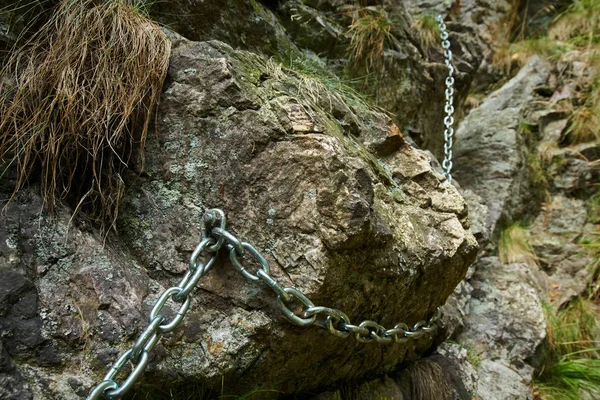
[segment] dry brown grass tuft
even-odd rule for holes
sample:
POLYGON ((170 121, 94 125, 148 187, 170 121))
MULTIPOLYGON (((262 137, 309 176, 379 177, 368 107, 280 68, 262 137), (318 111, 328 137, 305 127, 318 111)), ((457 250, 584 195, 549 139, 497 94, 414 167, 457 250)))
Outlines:
POLYGON ((68 198, 78 201, 77 210, 84 206, 91 215, 112 227, 118 212, 118 204, 123 192, 122 174, 138 149, 141 156, 153 110, 157 104, 167 69, 170 52, 170 42, 160 28, 145 17, 139 10, 139 0, 60 0, 50 20, 29 40, 11 55, 2 75, 13 77, 16 85, 0 84, 0 162, 16 165, 18 178, 14 192, 19 191, 39 171, 42 190, 46 206, 53 211, 57 201, 68 198))
POLYGON ((423 14, 418 16, 414 21, 411 28, 413 28, 420 43, 422 48, 426 51, 433 48, 437 48, 437 47, 441 41, 440 36, 441 30, 440 32, 439 24, 435 16, 423 14))
POLYGON ((600 139, 600 115, 596 107, 588 106, 585 105, 576 109, 571 116, 570 121, 570 125, 567 131, 567 134, 570 144, 575 144, 595 141, 600 139))
POLYGON ((347 11, 348 15, 352 18, 352 22, 348 29, 347 33, 350 37, 350 44, 348 48, 348 57, 352 64, 357 67, 363 68, 367 73, 379 70, 383 64, 383 54, 386 46, 398 46, 397 40, 392 33, 393 24, 385 10, 379 7, 371 6, 366 7, 352 6, 348 6, 347 11))
POLYGON ((600 33, 600 2, 597 0, 579 0, 573 2, 557 19, 547 34, 551 39, 565 41, 579 36, 589 40, 591 44, 600 33))

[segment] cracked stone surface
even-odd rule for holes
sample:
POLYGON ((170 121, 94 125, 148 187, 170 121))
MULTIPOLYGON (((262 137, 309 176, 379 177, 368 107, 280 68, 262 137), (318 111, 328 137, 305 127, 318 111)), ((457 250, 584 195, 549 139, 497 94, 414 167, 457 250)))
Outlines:
MULTIPOLYGON (((401 320, 410 324, 427 317, 450 295, 475 257, 477 243, 468 229, 466 205, 457 191, 433 170, 428 154, 409 145, 389 118, 373 111, 336 104, 330 114, 317 114, 298 92, 299 77, 274 71, 265 59, 218 42, 192 42, 172 34, 173 54, 156 125, 148 140, 144 171, 125 176, 129 189, 121 206, 117 235, 102 236, 85 221, 70 224, 71 210, 61 207, 53 219, 40 211, 42 204, 35 185, 19 193, 0 217, 0 295, 3 353, 9 355, 15 393, 47 399, 77 399, 83 397, 121 352, 129 348, 147 324, 148 314, 159 294, 180 280, 200 236, 200 220, 206 208, 219 207, 226 211, 231 231, 260 250, 272 266, 271 274, 283 285, 297 287, 317 304, 343 309, 354 322, 370 318, 390 327, 401 320), (364 122, 357 127, 343 123, 350 117, 364 122), (299 118, 297 104, 303 105, 306 114, 299 118), (320 129, 305 129, 307 121, 320 129)), ((415 360, 432 345, 427 338, 394 347, 366 346, 351 339, 342 340, 316 328, 297 328, 284 319, 269 288, 242 278, 224 256, 201 282, 181 327, 163 339, 152 353, 146 380, 172 383, 200 379, 209 387, 220 387, 223 378, 231 392, 242 393, 261 387, 291 393, 323 387, 344 379, 355 379, 392 370, 402 361, 415 360), (314 374, 315 366, 326 373, 314 374)), ((1 185, 2 193, 10 193, 11 177, 1 185)), ((167 302, 168 313, 177 306, 167 302)))
POLYGON ((527 150, 523 136, 520 132, 527 106, 536 99, 536 89, 547 81, 550 71, 549 64, 537 57, 532 57, 524 68, 512 79, 485 99, 481 106, 469 114, 461 124, 456 133, 455 160, 455 170, 453 175, 463 189, 467 189, 479 196, 486 207, 485 228, 492 235, 497 234, 497 230, 526 213, 530 205, 532 192, 527 165, 527 150))

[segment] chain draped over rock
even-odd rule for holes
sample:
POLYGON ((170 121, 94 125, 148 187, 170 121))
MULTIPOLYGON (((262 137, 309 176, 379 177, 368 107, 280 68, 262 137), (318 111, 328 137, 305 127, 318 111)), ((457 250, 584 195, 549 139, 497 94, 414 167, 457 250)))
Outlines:
POLYGON ((149 315, 149 324, 139 336, 132 348, 121 355, 102 380, 90 393, 87 399, 115 399, 124 395, 141 376, 148 363, 149 355, 163 334, 169 333, 178 327, 189 308, 191 301, 191 293, 198 281, 212 269, 220 251, 224 249, 229 252, 230 262, 248 280, 266 283, 277 295, 276 301, 285 317, 296 326, 309 326, 314 325, 325 329, 337 337, 346 338, 352 335, 359 342, 364 343, 375 342, 384 344, 395 343, 405 343, 410 339, 417 339, 426 334, 433 337, 441 321, 441 311, 439 307, 429 319, 420 321, 410 327, 404 323, 398 323, 390 330, 374 321, 366 320, 357 325, 352 324, 350 319, 343 311, 316 305, 295 287, 282 287, 270 274, 270 266, 264 256, 252 245, 239 239, 226 229, 226 218, 223 210, 213 209, 206 212, 203 219, 202 238, 190 257, 189 267, 182 279, 177 285, 165 290, 155 303, 149 315), (167 320, 161 312, 168 299, 180 304, 179 309, 171 320, 167 320), (243 265, 242 260, 245 256, 251 256, 260 266, 256 272, 251 272, 243 265), (115 379, 130 360, 134 368, 120 385, 115 379), (208 255, 208 261, 202 263, 199 259, 202 254, 208 255), (299 311, 295 310, 294 304, 300 307, 299 311))
MULTIPOLYGON (((333 335, 342 338, 354 336, 355 340, 362 343, 374 342, 383 344, 404 343, 411 339, 415 340, 425 335, 433 337, 441 323, 441 308, 437 308, 433 315, 426 320, 422 320, 410 327, 404 323, 399 323, 388 329, 374 321, 366 320, 355 326, 345 313, 339 310, 322 306, 317 306, 299 290, 293 287, 282 287, 270 274, 270 266, 264 256, 252 245, 239 239, 226 229, 226 217, 223 211, 218 209, 211 209, 204 214, 200 241, 190 257, 189 267, 182 279, 177 285, 165 290, 157 300, 150 313, 148 326, 140 335, 131 349, 123 353, 110 369, 101 382, 92 389, 86 400, 107 399, 116 399, 122 397, 142 375, 149 361, 149 354, 163 335, 172 331, 180 325, 191 303, 191 293, 201 278, 207 274, 213 267, 220 251, 224 248, 228 251, 231 263, 243 276, 252 281, 263 282, 273 290, 277 296, 276 301, 284 316, 295 325, 304 327, 314 325, 325 329, 333 335), (180 304, 179 309, 169 322, 161 312, 168 299, 180 304), (255 273, 250 272, 242 263, 242 258, 249 255, 261 266, 255 273), (133 366, 132 370, 120 385, 116 380, 117 376, 129 361, 133 366), (198 258, 203 254, 208 255, 208 261, 202 263, 198 258), (300 312, 295 308, 293 304, 300 306, 300 312)), ((446 77, 445 104, 444 158, 442 166, 447 180, 451 182, 454 111, 453 103, 454 85, 452 58, 447 30, 442 18, 438 16, 445 62, 450 74, 446 77)))

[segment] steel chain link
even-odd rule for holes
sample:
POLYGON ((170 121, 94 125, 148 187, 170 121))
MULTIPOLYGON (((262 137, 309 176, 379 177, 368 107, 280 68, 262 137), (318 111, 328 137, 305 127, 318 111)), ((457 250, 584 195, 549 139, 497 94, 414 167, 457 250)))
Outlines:
MULTIPOLYGON (((164 334, 172 331, 180 325, 191 303, 191 293, 201 278, 211 270, 215 263, 218 253, 224 245, 228 251, 231 263, 243 276, 252 281, 262 281, 277 295, 276 301, 284 316, 292 323, 299 326, 317 326, 340 338, 346 338, 352 335, 359 342, 364 343, 375 342, 383 344, 396 343, 405 343, 410 339, 416 340, 425 335, 433 336, 441 322, 441 310, 439 306, 430 318, 418 322, 411 327, 404 323, 399 323, 389 330, 375 321, 366 320, 357 325, 352 324, 350 318, 340 310, 316 305, 295 287, 282 287, 270 274, 270 267, 266 259, 254 246, 240 240, 227 230, 225 213, 217 208, 206 212, 203 219, 200 242, 191 255, 188 269, 177 286, 166 289, 156 301, 150 313, 148 325, 139 336, 132 348, 122 354, 110 369, 101 382, 92 389, 86 400, 109 399, 116 399, 124 395, 135 383, 143 373, 148 363, 150 353, 164 334), (169 322, 162 312, 163 308, 169 299, 181 305, 175 315, 169 322), (249 255, 258 263, 259 267, 255 273, 250 272, 242 263, 242 259, 249 255), (117 381, 117 377, 129 362, 133 365, 131 370, 120 385, 117 381), (198 260, 203 253, 207 253, 210 258, 204 263, 198 260), (293 302, 300 306, 300 311, 296 312, 290 308, 293 302)), ((451 182, 454 111, 453 102, 454 86, 452 59, 446 26, 438 15, 445 61, 449 71, 446 81, 445 130, 444 160, 442 165, 447 179, 451 182)))
POLYGON ((264 256, 252 245, 239 239, 226 229, 225 214, 219 209, 208 210, 203 219, 202 239, 190 257, 189 268, 177 286, 166 289, 156 301, 149 315, 149 324, 139 336, 132 348, 122 354, 102 380, 90 393, 87 399, 115 399, 120 397, 132 387, 142 374, 149 360, 149 354, 164 334, 172 331, 180 325, 191 303, 191 292, 201 278, 208 273, 213 266, 221 248, 225 247, 234 266, 247 280, 264 282, 276 295, 276 301, 284 316, 292 323, 299 326, 309 326, 314 325, 325 329, 335 336, 345 338, 353 335, 358 342, 364 343, 375 342, 383 344, 396 343, 405 343, 410 339, 417 339, 428 333, 432 337, 440 323, 441 312, 439 307, 429 319, 420 321, 411 327, 403 323, 396 324, 393 328, 388 329, 374 321, 366 320, 357 325, 353 325, 349 317, 340 310, 316 305, 299 290, 293 287, 283 287, 270 274, 270 266, 264 256), (169 322, 161 312, 169 299, 179 304, 179 309, 169 322), (115 379, 130 361, 133 368, 121 385, 115 379), (259 265, 255 273, 251 272, 242 263, 242 259, 249 256, 259 265), (210 254, 209 260, 205 264, 198 259, 204 253, 210 254), (299 310, 292 309, 293 304, 299 305, 299 310))
MULTIPOLYGON (((140 377, 145 369, 149 359, 149 354, 164 334, 172 331, 178 327, 189 308, 191 301, 190 294, 200 279, 210 271, 216 261, 218 249, 226 239, 219 241, 220 237, 216 240, 212 237, 203 237, 191 256, 189 268, 177 286, 166 289, 156 301, 149 315, 149 323, 145 330, 141 333, 132 348, 124 353, 113 365, 102 381, 88 395, 87 400, 104 399, 116 399, 124 395, 140 377), (181 304, 173 319, 169 322, 161 312, 169 299, 181 304), (121 385, 116 380, 117 376, 130 361, 133 367, 121 385), (212 253, 208 261, 204 264, 198 260, 199 256, 205 252, 212 253)), ((223 214, 223 227, 225 226, 224 213, 223 214)), ((214 213, 221 210, 210 210, 214 213)))
POLYGON ((444 59, 446 65, 448 69, 448 76, 445 81, 446 88, 445 93, 446 102, 444 108, 446 115, 444 118, 445 131, 444 129, 444 159, 442 165, 445 175, 449 183, 453 182, 451 172, 453 166, 452 161, 453 156, 452 152, 454 131, 453 127, 454 121, 454 105, 453 107, 454 99, 454 67, 452 64, 452 52, 450 49, 449 35, 446 26, 440 14, 437 19, 441 33, 440 36, 442 40, 441 44, 443 49, 444 59))

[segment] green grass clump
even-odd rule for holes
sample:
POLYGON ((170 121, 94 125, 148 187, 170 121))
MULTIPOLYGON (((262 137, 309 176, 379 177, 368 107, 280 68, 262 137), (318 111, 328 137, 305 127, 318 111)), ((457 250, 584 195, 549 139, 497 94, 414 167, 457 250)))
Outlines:
POLYGON ((383 119, 387 119, 383 110, 372 105, 371 99, 360 93, 350 86, 348 81, 344 81, 327 69, 323 62, 314 56, 306 55, 302 57, 282 56, 268 60, 265 66, 267 74, 280 83, 284 93, 294 98, 303 108, 312 119, 321 123, 332 132, 342 132, 340 122, 348 124, 360 129, 365 128, 367 123, 371 122, 373 118, 378 116, 383 119), (343 118, 332 118, 332 114, 343 113, 343 118), (364 116, 368 112, 368 117, 364 116))
POLYGON ((583 299, 576 299, 564 310, 555 312, 550 305, 544 305, 547 321, 547 331, 545 364, 538 368, 535 383, 543 400, 580 399, 584 392, 592 398, 600 397, 600 343, 596 340, 595 335, 598 325, 595 315, 589 302, 583 299))
POLYGON ((501 262, 505 264, 518 263, 523 263, 532 266, 538 266, 538 259, 532 247, 529 242, 529 232, 519 221, 506 228, 501 234, 498 246, 498 255, 501 262))
POLYGON ((346 33, 350 38, 350 43, 348 47, 348 58, 350 62, 354 67, 363 69, 367 73, 380 71, 383 65, 383 55, 385 47, 397 46, 397 40, 392 33, 393 23, 385 10, 380 7, 370 6, 366 7, 354 6, 348 7, 348 15, 353 19, 346 33))
MULTIPOLYGON (((590 252, 593 258, 588 267, 592 277, 592 280, 589 286, 589 299, 600 305, 600 231, 596 231, 592 240, 584 245, 586 249, 590 252)), ((595 198, 595 207, 600 207, 598 203, 600 200, 598 194, 591 198, 595 198)), ((598 219, 600 216, 596 213, 594 223, 598 224, 598 219)), ((599 211, 599 208, 595 209, 599 211)))
POLYGON ((584 392, 591 398, 598 398, 600 395, 600 360, 596 359, 577 358, 573 360, 568 359, 577 356, 577 354, 568 354, 546 370, 544 373, 544 380, 537 383, 538 389, 543 400, 581 400, 584 392))
POLYGON ((535 54, 540 55, 554 62, 560 59, 565 54, 570 51, 575 49, 575 46, 569 43, 553 40, 547 37, 540 37, 542 38, 528 39, 510 44, 509 49, 512 59, 520 65, 524 64, 528 58, 535 54))
POLYGON ((289 55, 285 55, 273 58, 267 66, 270 73, 271 74, 285 81, 285 76, 280 73, 283 72, 290 74, 296 77, 300 80, 298 87, 298 94, 312 103, 318 103, 323 95, 327 97, 327 102, 331 105, 333 101, 337 102, 349 108, 364 109, 373 108, 371 99, 356 90, 352 87, 352 81, 345 81, 341 79, 327 68, 321 60, 315 59, 308 56, 300 57, 296 57, 289 55))
POLYGON ((527 154, 527 166, 529 177, 529 181, 532 188, 532 195, 540 202, 546 201, 550 198, 549 189, 550 185, 548 181, 546 170, 543 164, 542 154, 532 151, 527 154))
POLYGON ((589 43, 597 41, 600 34, 600 2, 597 0, 579 0, 574 2, 562 13, 558 16, 549 32, 549 38, 564 41, 572 39, 583 38, 589 43))
POLYGON ((596 225, 600 224, 600 185, 597 185, 595 193, 591 197, 586 200, 586 206, 588 217, 589 222, 596 225))
POLYGON ((589 358, 598 358, 600 354, 598 351, 589 351, 590 348, 600 347, 600 343, 597 343, 594 338, 595 332, 597 325, 596 317, 592 310, 589 301, 579 298, 570 303, 566 309, 556 312, 550 309, 550 306, 545 306, 545 310, 548 326, 547 330, 548 334, 547 338, 551 351, 555 354, 560 357, 570 354, 581 354, 580 357, 589 358))
POLYGON ((441 33, 438 21, 435 16, 423 14, 415 18, 412 26, 415 30, 420 43, 423 49, 426 50, 436 47, 441 43, 440 34, 441 33))

